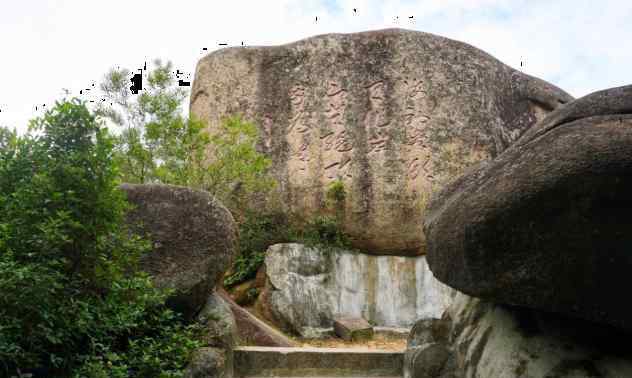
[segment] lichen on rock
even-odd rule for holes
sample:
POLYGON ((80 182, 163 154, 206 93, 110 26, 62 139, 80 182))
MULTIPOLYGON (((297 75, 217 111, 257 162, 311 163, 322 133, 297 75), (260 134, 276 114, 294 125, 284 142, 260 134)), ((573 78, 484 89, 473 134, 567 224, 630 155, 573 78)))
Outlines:
POLYGON ((259 149, 273 159, 272 173, 279 183, 278 187, 285 211, 297 214, 303 219, 311 219, 325 207, 327 186, 338 180, 346 187, 342 225, 356 248, 379 255, 416 255, 424 253, 425 239, 423 232, 420 201, 468 166, 497 155, 546 114, 572 98, 565 92, 543 81, 514 70, 482 51, 463 43, 426 33, 396 29, 360 33, 320 35, 282 46, 228 48, 213 52, 199 61, 192 89, 190 112, 208 123, 209 130, 215 130, 224 116, 239 113, 258 124, 261 137, 259 149))
POLYGON ((175 290, 168 301, 169 305, 189 318, 193 318, 206 302, 212 291, 232 262, 236 252, 237 235, 235 222, 230 212, 207 192, 176 186, 153 184, 123 184, 121 188, 134 208, 129 212, 127 221, 135 231, 151 242, 151 250, 141 258, 141 269, 150 274, 156 286, 175 290))

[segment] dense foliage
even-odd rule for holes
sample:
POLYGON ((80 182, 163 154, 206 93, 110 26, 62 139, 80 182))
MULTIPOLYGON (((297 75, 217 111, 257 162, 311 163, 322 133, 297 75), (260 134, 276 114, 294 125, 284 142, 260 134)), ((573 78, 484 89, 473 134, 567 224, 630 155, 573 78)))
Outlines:
POLYGON ((114 161, 114 139, 79 100, 60 102, 42 117, 33 121, 28 134, 21 136, 0 128, 0 309, 0 376, 28 374, 45 377, 172 377, 179 376, 191 350, 197 346, 193 336, 195 329, 185 326, 177 315, 164 306, 167 293, 153 287, 148 276, 138 270, 139 257, 147 250, 147 243, 132 235, 125 226, 124 218, 128 205, 122 192, 117 189, 119 172, 114 161))
POLYGON ((156 182, 186 186, 208 191, 229 208, 238 223, 240 231, 240 246, 238 256, 224 285, 231 286, 253 277, 263 262, 265 251, 270 244, 292 241, 323 245, 348 246, 347 241, 339 226, 345 198, 344 185, 339 180, 332 183, 326 194, 327 214, 317 218, 300 222, 290 222, 279 214, 268 211, 272 206, 265 206, 275 185, 268 171, 272 161, 257 151, 258 128, 237 115, 224 119, 211 134, 200 121, 182 116, 182 106, 189 93, 184 87, 179 87, 171 64, 156 60, 148 75, 147 83, 139 95, 133 96, 128 88, 131 71, 113 68, 106 76, 101 88, 108 100, 105 104, 114 103, 114 108, 106 104, 98 113, 121 129, 116 141, 116 158, 120 165, 123 181, 135 183, 156 182), (290 227, 302 223, 304 227, 290 227))
POLYGON ((240 247, 239 254, 231 270, 223 282, 226 287, 230 287, 255 277, 258 270, 263 263, 266 249, 271 245, 278 243, 287 243, 294 242, 325 249, 338 248, 352 250, 349 238, 342 230, 339 216, 321 215, 308 220, 290 219, 286 216, 277 212, 261 213, 252 212, 245 217, 245 221, 240 224, 240 247))
POLYGON ((346 190, 343 181, 337 180, 328 185, 325 195, 325 206, 321 215, 305 220, 287 216, 278 212, 250 211, 240 224, 240 249, 239 254, 229 274, 224 281, 225 287, 230 287, 255 277, 264 260, 266 248, 275 243, 297 242, 324 249, 338 248, 351 250, 352 246, 347 235, 343 230, 342 223, 344 217, 346 190))
POLYGON ((106 75, 101 87, 107 102, 102 103, 97 113, 118 127, 119 134, 116 140, 116 157, 119 163, 123 181, 133 183, 161 182, 166 183, 186 183, 193 179, 192 168, 204 161, 204 149, 209 142, 208 136, 202 133, 203 124, 182 116, 182 104, 187 97, 187 91, 182 87, 177 87, 170 63, 164 64, 158 60, 147 76, 147 80, 139 94, 133 94, 129 89, 131 71, 124 69, 112 69, 106 75))
POLYGON ((122 179, 127 182, 136 183, 156 182, 186 186, 208 191, 233 211, 236 216, 243 213, 253 197, 266 192, 273 186, 273 182, 266 174, 271 161, 256 150, 258 127, 236 115, 225 119, 213 133, 206 132, 203 122, 182 116, 182 106, 189 93, 185 88, 178 86, 176 75, 172 70, 172 65, 156 59, 147 76, 147 82, 140 94, 132 95, 128 88, 130 72, 124 69, 112 69, 106 76, 101 88, 108 100, 99 110, 99 114, 118 126, 120 133, 116 141, 116 157, 121 167, 122 179))

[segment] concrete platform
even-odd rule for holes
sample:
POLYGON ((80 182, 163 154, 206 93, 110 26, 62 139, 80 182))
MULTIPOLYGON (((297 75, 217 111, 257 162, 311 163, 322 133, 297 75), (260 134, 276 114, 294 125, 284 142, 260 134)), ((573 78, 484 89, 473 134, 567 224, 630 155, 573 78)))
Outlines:
POLYGON ((271 377, 324 377, 345 377, 349 378, 358 377, 380 377, 384 378, 397 377, 402 377, 403 361, 403 352, 373 350, 362 348, 289 348, 267 347, 237 347, 234 354, 234 362, 235 376, 240 378, 271 377))

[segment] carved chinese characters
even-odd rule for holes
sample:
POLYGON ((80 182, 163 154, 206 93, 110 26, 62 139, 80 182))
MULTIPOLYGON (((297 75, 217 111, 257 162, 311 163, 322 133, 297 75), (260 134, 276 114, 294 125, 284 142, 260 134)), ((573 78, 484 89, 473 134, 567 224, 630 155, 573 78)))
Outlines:
POLYGON ((263 144, 266 150, 269 151, 272 145, 272 130, 273 120, 271 115, 265 114, 262 121, 261 129, 261 133, 263 144))
POLYGON ((326 183, 336 179, 344 180, 352 177, 351 169, 352 167, 352 151, 354 147, 345 126, 345 115, 347 104, 347 92, 336 81, 330 81, 327 86, 325 111, 326 123, 326 128, 321 137, 324 174, 323 181, 326 183))
POLYGON ((291 87, 289 95, 290 101, 290 118, 287 133, 287 139, 290 149, 290 157, 288 163, 288 167, 290 175, 303 175, 307 173, 308 164, 310 160, 310 130, 309 122, 306 118, 305 113, 306 100, 305 99, 305 88, 300 85, 295 85, 291 87))
POLYGON ((405 94, 404 128, 405 132, 404 161, 408 183, 408 189, 413 192, 420 191, 425 184, 430 184, 433 178, 431 164, 431 154, 427 135, 430 118, 428 114, 430 109, 430 102, 424 87, 423 81, 416 79, 405 79, 403 82, 405 94))
MULTIPOLYGON (((432 182, 432 159, 428 138, 428 130, 433 103, 428 98, 423 81, 415 78, 392 82, 388 84, 399 87, 402 117, 389 116, 386 103, 386 83, 379 79, 364 85, 367 107, 358 124, 356 120, 348 123, 347 114, 351 100, 348 90, 344 88, 341 80, 325 80, 320 97, 308 92, 305 86, 293 83, 288 92, 290 103, 286 138, 289 148, 288 171, 291 175, 290 179, 298 185, 305 187, 309 186, 312 178, 326 185, 335 180, 349 182, 353 179, 354 149, 359 141, 353 138, 358 127, 364 127, 365 142, 368 155, 375 157, 369 162, 376 169, 383 165, 386 157, 395 157, 401 160, 404 186, 409 194, 426 189, 432 182), (393 127, 402 131, 403 138, 392 139, 393 127), (322 120, 317 129, 312 127, 315 119, 322 120), (311 114, 306 115, 308 106, 311 114)), ((271 135, 271 118, 267 115, 263 118, 262 129, 264 136, 271 135)), ((269 139, 263 139, 266 147, 270 145, 269 139)), ((313 87, 309 92, 318 90, 313 87)))
POLYGON ((219 130, 222 117, 240 113, 258 125, 261 139, 258 147, 271 159, 270 173, 277 182, 270 205, 307 222, 322 213, 331 181, 342 180, 346 192, 341 225, 354 247, 371 253, 391 255, 412 255, 423 253, 424 245, 422 206, 432 193, 472 164, 499 153, 547 113, 569 100, 569 96, 550 84, 523 74, 501 63, 488 54, 460 42, 431 34, 399 29, 390 29, 359 33, 322 35, 279 46, 219 49, 200 60, 191 90, 191 114, 208 123, 208 131, 219 130))
POLYGON ((386 150, 386 146, 389 139, 387 127, 390 122, 386 117, 385 102, 384 84, 381 80, 368 85, 369 101, 370 107, 366 115, 365 121, 365 125, 368 142, 368 150, 370 154, 382 152, 386 150))

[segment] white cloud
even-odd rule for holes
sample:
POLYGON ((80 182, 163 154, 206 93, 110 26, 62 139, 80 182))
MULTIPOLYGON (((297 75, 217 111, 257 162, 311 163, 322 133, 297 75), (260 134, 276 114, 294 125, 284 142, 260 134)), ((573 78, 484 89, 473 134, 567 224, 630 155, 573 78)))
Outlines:
POLYGON ((19 2, 5 2, 0 8, 0 27, 2 58, 0 62, 0 124, 24 129, 27 120, 35 115, 35 106, 61 98, 63 88, 68 88, 74 94, 98 81, 110 66, 140 67, 144 61, 159 57, 172 60, 177 68, 192 73, 204 47, 215 50, 219 43, 258 45, 282 44, 313 35, 334 32, 351 32, 397 26, 429 32, 464 41, 485 50, 511 66, 550 81, 577 96, 608 87, 627 84, 632 63, 632 50, 626 47, 632 36, 628 21, 632 15, 632 3, 625 1, 556 1, 452 0, 394 1, 360 0, 196 1, 150 0, 146 1, 28 0, 19 2))

